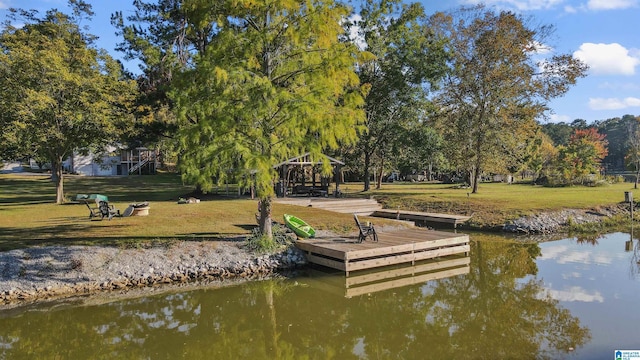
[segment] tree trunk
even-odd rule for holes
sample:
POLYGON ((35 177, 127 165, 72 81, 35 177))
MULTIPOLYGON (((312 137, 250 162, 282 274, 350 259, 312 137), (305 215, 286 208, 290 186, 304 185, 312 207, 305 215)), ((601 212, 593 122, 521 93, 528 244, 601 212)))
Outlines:
POLYGON ((369 154, 365 153, 364 170, 364 187, 363 191, 369 191, 370 189, 370 178, 369 180, 370 174, 370 165, 371 159, 369 154))
POLYGON ((472 193, 475 194, 478 192, 478 185, 480 181, 480 171, 478 167, 476 165, 472 171, 472 176, 473 182, 472 189, 472 193))
POLYGON ((380 165, 376 183, 376 189, 381 189, 381 185, 383 177, 384 171, 383 173, 384 164, 384 160, 382 160, 380 165))
POLYGON ((64 203, 63 175, 62 159, 59 158, 52 161, 52 180, 56 186, 56 204, 60 204, 64 203))
POLYGON ((264 236, 266 236, 269 240, 273 240, 272 223, 271 217, 272 203, 272 197, 267 197, 265 198, 261 198, 259 202, 260 219, 259 223, 260 233, 264 236))
POLYGON ((376 189, 381 189, 382 180, 383 180, 384 173, 381 169, 377 178, 376 185, 376 189))
POLYGON ((473 174, 472 170, 465 170, 464 173, 464 179, 465 186, 467 183, 469 187, 473 187, 473 174))
MULTIPOLYGON (((473 167, 473 180, 472 193, 475 194, 478 192, 478 188, 481 178, 482 159, 481 158, 479 150, 476 159, 475 164, 473 167)), ((480 149, 480 146, 478 146, 478 149, 480 149)))

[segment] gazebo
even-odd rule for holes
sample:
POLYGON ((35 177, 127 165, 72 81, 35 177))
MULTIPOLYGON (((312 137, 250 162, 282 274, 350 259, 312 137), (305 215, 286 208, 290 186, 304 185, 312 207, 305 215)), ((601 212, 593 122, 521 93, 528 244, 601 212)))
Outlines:
MULTIPOLYGON (((275 189, 277 196, 282 197, 289 195, 322 196, 327 197, 329 194, 329 185, 331 181, 331 177, 321 176, 316 167, 324 164, 323 160, 317 161, 312 161, 310 153, 306 153, 302 155, 287 160, 274 166, 277 170, 280 176, 280 180, 275 189)), ((336 185, 334 195, 336 197, 340 193, 339 188, 340 178, 339 174, 344 163, 327 155, 323 155, 323 158, 328 160, 333 168, 333 172, 336 185)))

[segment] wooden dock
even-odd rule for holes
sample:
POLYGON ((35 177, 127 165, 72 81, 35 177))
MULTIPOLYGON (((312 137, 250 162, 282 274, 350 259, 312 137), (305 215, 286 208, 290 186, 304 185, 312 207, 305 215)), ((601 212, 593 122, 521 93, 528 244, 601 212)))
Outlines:
POLYGON ((402 265, 359 271, 350 276, 339 276, 322 269, 309 269, 309 276, 315 279, 314 285, 331 293, 349 298, 356 296, 418 284, 423 284, 430 281, 468 274, 470 270, 470 256, 451 256, 443 259, 422 261, 412 265, 402 265))
POLYGON ((383 209, 381 205, 374 199, 347 199, 294 197, 292 198, 279 198, 275 200, 278 203, 317 208, 329 211, 393 219, 417 222, 426 222, 452 224, 454 229, 459 225, 469 220, 471 216, 448 214, 420 212, 415 211, 383 209))
POLYGON ((351 272, 361 270, 400 264, 414 264, 418 261, 460 254, 468 255, 470 248, 468 235, 428 230, 416 228, 385 232, 378 232, 379 242, 365 241, 357 244, 357 239, 333 238, 321 238, 299 239, 295 245, 306 253, 307 260, 311 263, 317 264, 344 271, 347 275, 351 272))
POLYGON ((402 220, 408 220, 420 222, 447 223, 452 224, 454 229, 459 225, 469 220, 471 216, 449 214, 433 213, 420 212, 414 211, 381 209, 373 212, 371 216, 402 220))

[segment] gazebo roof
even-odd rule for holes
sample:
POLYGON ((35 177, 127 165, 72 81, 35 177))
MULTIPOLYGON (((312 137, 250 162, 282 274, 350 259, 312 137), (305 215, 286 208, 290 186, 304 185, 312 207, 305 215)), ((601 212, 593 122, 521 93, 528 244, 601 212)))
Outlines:
MULTIPOLYGON (((311 161, 310 157, 310 153, 306 153, 302 155, 294 158, 289 159, 274 166, 275 168, 280 167, 284 165, 315 165, 322 164, 324 161, 311 161)), ((328 158, 331 165, 344 165, 346 164, 336 159, 329 156, 322 154, 327 158, 328 158)))

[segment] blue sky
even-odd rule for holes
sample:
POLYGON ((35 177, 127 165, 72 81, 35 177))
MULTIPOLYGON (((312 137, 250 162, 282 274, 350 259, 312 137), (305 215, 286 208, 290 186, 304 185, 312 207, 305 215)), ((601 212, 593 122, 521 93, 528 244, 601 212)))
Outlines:
MULTIPOLYGON (((591 65, 588 76, 583 78, 562 97, 554 100, 549 104, 552 111, 550 117, 552 122, 569 122, 579 118, 589 122, 621 116, 627 114, 640 115, 640 30, 637 23, 640 18, 640 0, 485 0, 484 4, 501 9, 512 10, 525 16, 532 16, 537 22, 554 25, 556 29, 554 43, 544 44, 556 53, 569 53, 591 65)), ((131 0, 89 0, 96 14, 89 26, 90 32, 100 37, 98 45, 112 53, 117 58, 123 57, 113 51, 117 40, 114 29, 110 24, 110 14, 117 10, 122 10, 126 14, 132 10, 131 0)), ((0 0, 0 17, 4 18, 7 7, 15 7, 45 11, 54 7, 66 11, 66 0, 0 0)), ((474 4, 480 2, 476 0, 421 0, 428 13, 451 9, 464 4, 474 4)), ((135 64, 127 64, 131 71, 138 72, 135 64)))

